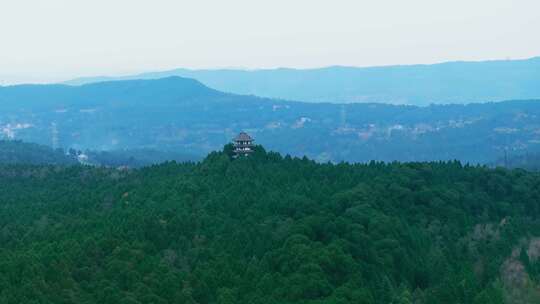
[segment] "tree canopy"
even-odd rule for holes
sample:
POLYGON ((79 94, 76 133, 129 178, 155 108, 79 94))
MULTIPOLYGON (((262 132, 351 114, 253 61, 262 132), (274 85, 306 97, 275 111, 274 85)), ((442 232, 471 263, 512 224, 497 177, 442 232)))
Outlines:
POLYGON ((249 157, 231 158, 226 147, 223 152, 212 152, 200 163, 168 163, 132 170, 78 166, 30 165, 2 165, 0 169, 0 303, 261 303, 505 303, 517 289, 524 300, 535 299, 540 271, 534 244, 540 227, 540 175, 520 170, 490 169, 485 167, 463 165, 459 162, 338 164, 320 164, 306 158, 294 158, 267 151, 260 147, 249 157), (517 269, 527 285, 514 280, 516 273, 517 269))

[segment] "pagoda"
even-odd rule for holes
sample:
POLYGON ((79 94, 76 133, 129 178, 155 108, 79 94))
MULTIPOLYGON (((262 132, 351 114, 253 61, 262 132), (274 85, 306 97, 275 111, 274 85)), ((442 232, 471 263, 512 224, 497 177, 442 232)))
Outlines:
POLYGON ((236 157, 241 156, 246 156, 253 152, 254 143, 253 145, 254 140, 246 133, 245 132, 241 132, 240 134, 233 139, 234 143, 234 152, 236 157))

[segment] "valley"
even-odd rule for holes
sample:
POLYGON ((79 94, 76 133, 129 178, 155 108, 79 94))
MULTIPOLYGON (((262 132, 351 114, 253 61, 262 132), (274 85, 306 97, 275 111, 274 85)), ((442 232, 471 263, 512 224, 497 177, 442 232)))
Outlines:
POLYGON ((320 162, 416 161, 453 160, 474 163, 489 163, 507 154, 518 155, 540 151, 540 101, 529 100, 461 105, 434 105, 423 107, 380 104, 353 104, 305 103, 230 94, 213 90, 194 80, 176 77, 166 79, 117 81, 92 84, 76 87, 61 85, 41 85, 0 87, 0 138, 35 142, 56 148, 103 151, 142 149, 181 153, 201 157, 231 141, 234 135, 243 130, 253 135, 257 142, 274 151, 295 156, 307 156, 320 162))

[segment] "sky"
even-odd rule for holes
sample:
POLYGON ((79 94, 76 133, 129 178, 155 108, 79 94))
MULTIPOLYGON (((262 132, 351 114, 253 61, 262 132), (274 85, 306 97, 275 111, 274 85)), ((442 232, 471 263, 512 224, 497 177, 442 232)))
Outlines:
POLYGON ((94 0, 0 0, 0 84, 31 82, 51 82, 86 76, 106 75, 113 76, 177 68, 240 68, 253 69, 283 67, 308 68, 336 65, 355 66, 373 66, 403 64, 432 63, 461 60, 521 59, 540 55, 540 0, 534 0, 330 0, 94 0))

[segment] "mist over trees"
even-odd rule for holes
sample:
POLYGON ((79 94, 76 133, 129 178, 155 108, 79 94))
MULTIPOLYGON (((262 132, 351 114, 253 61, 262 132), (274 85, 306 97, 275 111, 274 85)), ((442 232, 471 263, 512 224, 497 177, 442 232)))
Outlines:
POLYGON ((305 155, 320 162, 332 161, 367 162, 371 160, 386 161, 416 161, 457 160, 472 163, 490 163, 504 155, 506 150, 514 154, 529 152, 540 152, 540 101, 528 100, 460 105, 433 105, 425 107, 368 103, 359 104, 304 103, 225 93, 208 88, 196 80, 176 77, 162 79, 118 81, 95 83, 82 86, 52 85, 36 85, 0 87, 0 138, 11 138, 69 149, 101 151, 126 150, 154 150, 169 153, 175 151, 201 158, 211 151, 219 149, 241 131, 248 131, 261 144, 274 151, 301 157, 305 155))
POLYGON ((9 164, 31 164, 36 165, 45 164, 68 165, 77 164, 76 159, 67 156, 63 150, 59 149, 55 150, 49 147, 33 143, 27 143, 19 141, 4 140, 0 140, 0 164, 6 165, 9 164))

